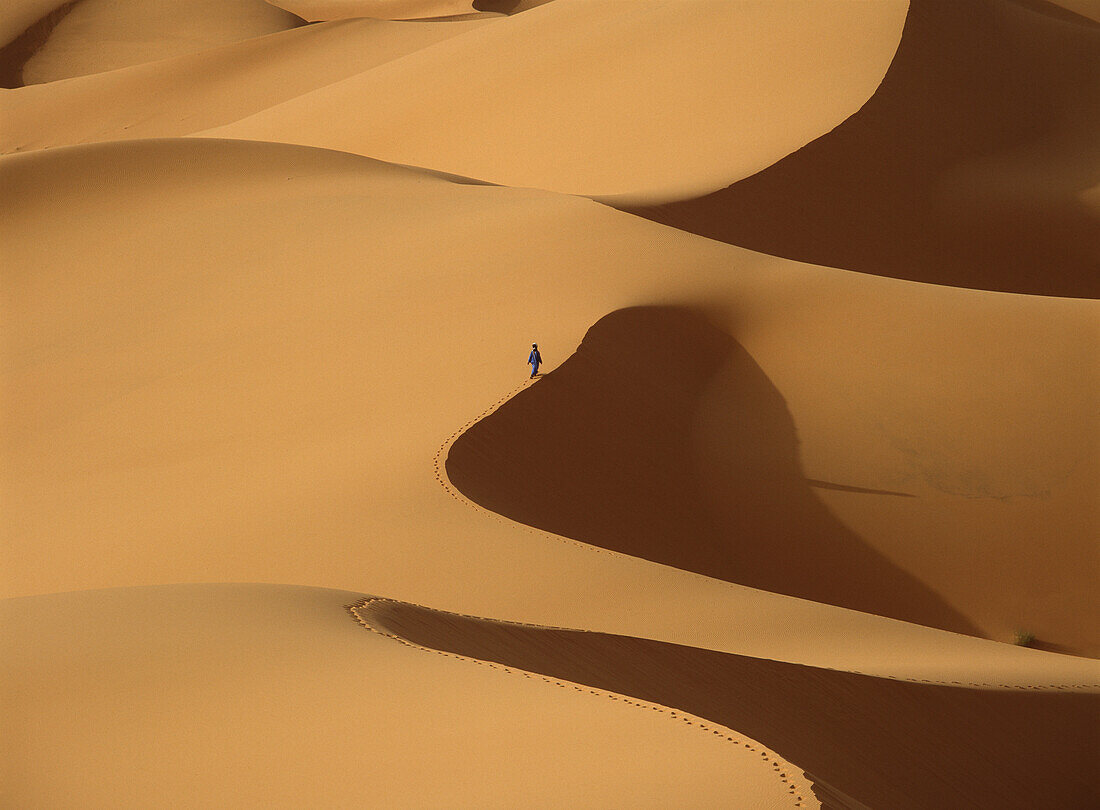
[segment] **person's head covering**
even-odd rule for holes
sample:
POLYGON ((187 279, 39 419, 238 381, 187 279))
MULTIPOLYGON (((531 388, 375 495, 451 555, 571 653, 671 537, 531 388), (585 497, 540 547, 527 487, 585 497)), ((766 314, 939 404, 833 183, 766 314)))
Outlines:
POLYGON ((533 343, 532 346, 533 348, 537 349, 537 343, 533 343))

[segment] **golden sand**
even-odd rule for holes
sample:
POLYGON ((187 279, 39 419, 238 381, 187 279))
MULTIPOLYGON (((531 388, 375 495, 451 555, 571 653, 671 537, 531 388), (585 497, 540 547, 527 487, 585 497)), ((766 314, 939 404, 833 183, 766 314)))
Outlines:
POLYGON ((186 2, 83 0, 70 9, 26 0, 0 13, 0 146, 3 404, 0 705, 12 742, 0 778, 15 807, 1083 807, 1100 801, 1091 773, 1098 732, 1098 352, 1092 99, 1100 33, 1087 2, 646 0, 186 2), (523 361, 536 340, 547 363, 534 381, 523 361))

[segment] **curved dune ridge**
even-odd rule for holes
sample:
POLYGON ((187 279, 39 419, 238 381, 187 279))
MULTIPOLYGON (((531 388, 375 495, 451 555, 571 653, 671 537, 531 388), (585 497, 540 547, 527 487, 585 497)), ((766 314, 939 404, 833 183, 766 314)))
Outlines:
POLYGON ((681 229, 775 255, 880 275, 958 286, 1047 295, 1100 297, 1100 209, 1086 205, 1081 193, 1100 182, 1100 151, 1095 134, 1100 124, 1100 26, 1049 15, 1033 4, 983 0, 912 0, 896 56, 878 91, 862 109, 828 134, 759 173, 712 194, 657 206, 629 208, 634 213, 681 229))
POLYGON ((421 22, 415 23, 362 19, 310 25, 188 54, 94 75, 26 87, 0 97, 0 108, 7 121, 0 135, 0 152, 12 152, 83 143, 185 135, 238 120, 255 112, 401 57, 484 24, 486 20, 441 23, 421 22))
POLYGON ((363 595, 317 588, 263 585, 188 585, 58 594, 0 602, 5 643, 19 646, 22 657, 4 656, 3 708, 9 735, 19 740, 0 764, 7 800, 15 806, 161 806, 185 801, 188 806, 281 806, 486 807, 641 804, 709 808, 728 800, 770 808, 799 806, 789 788, 805 789, 805 776, 762 746, 741 750, 701 727, 673 721, 642 701, 609 700, 604 692, 502 674, 363 633, 341 609, 363 595))
MULTIPOLYGON (((1095 482, 1092 344, 1097 326, 1088 302, 993 295, 880 280, 785 262, 672 231, 587 201, 540 192, 469 185, 344 154, 271 144, 185 140, 108 144, 33 152, 3 159, 10 205, 0 226, 14 267, 4 321, 12 435, 4 461, 19 508, 5 540, 19 550, 7 568, 10 594, 196 579, 215 569, 234 579, 301 577, 346 587, 356 582, 346 558, 356 556, 375 593, 418 591, 426 603, 469 598, 446 571, 463 570, 479 581, 490 572, 460 550, 432 554, 440 579, 382 565, 383 548, 424 547, 422 527, 438 519, 452 538, 455 525, 426 472, 441 438, 485 405, 486 392, 511 390, 518 364, 509 349, 536 335, 549 347, 577 346, 588 326, 643 294, 652 302, 703 302, 716 327, 750 355, 695 395, 667 385, 700 419, 699 436, 753 440, 747 448, 696 447, 671 499, 690 496, 718 511, 699 555, 729 527, 775 528, 776 537, 753 533, 751 543, 785 548, 812 520, 867 573, 900 569, 945 617, 960 613, 979 634, 1010 640, 1014 629, 1027 626, 1044 642, 1079 651, 1095 650, 1091 572, 1095 482), (803 517, 791 521, 750 478, 763 472, 782 485, 803 517), (756 527, 722 503, 730 485, 758 499, 764 512, 756 527), (419 289, 420 311, 390 305, 395 284, 419 289), (365 532, 386 538, 376 565, 356 540, 365 532), (212 534, 196 503, 232 518, 212 534), (536 315, 515 308, 531 295, 531 278, 542 288, 536 315), (165 225, 134 230, 132 220, 156 209, 165 225), (124 559, 101 552, 119 535, 133 545, 124 559), (161 554, 163 537, 187 539, 187 554, 161 554), (738 389, 734 371, 749 374, 757 389, 738 389), (447 356, 487 362, 438 362, 441 334, 447 356), (120 364, 127 374, 106 378, 95 370, 120 364), (100 275, 84 273, 88 255, 103 263, 100 275), (401 426, 397 444, 374 426, 401 426), (365 490, 396 511, 369 508, 365 490), (431 224, 436 241, 410 237, 431 224), (300 531, 309 531, 313 552, 301 549, 300 531), (418 326, 428 314, 440 325, 429 332, 418 326), (568 266, 561 262, 562 239, 573 252, 568 266), (99 539, 69 549, 73 535, 99 539), (473 328, 463 313, 482 313, 473 328)), ((681 342, 666 346, 665 377, 695 351, 681 342)), ((506 531, 485 539, 487 559, 500 560, 511 540, 506 531)), ((492 587, 467 612, 493 616, 509 603, 491 601, 492 587)), ((602 417, 598 398, 591 411, 567 405, 579 427, 602 417)), ((643 458, 652 435, 641 431, 634 457, 643 458)), ((963 630, 967 626, 927 614, 924 621, 963 630)), ((498 453, 512 453, 520 437, 512 430, 498 453)), ((614 474, 662 480, 619 466, 614 474)), ((657 413, 649 424, 675 424, 657 413)), ((544 485, 548 504, 561 497, 544 485)))
MULTIPOLYGON (((934 592, 855 535, 820 502, 800 466, 795 425, 781 395, 750 355, 730 336, 689 310, 650 307, 621 310, 603 318, 589 330, 577 351, 545 378, 463 433, 451 447, 446 460, 447 476, 464 495, 489 509, 526 524, 636 556, 753 587, 971 634, 978 630, 934 592), (699 412, 710 391, 707 408, 722 415, 709 420, 699 412)), ((867 496, 914 498, 906 492, 866 490, 867 496)))
POLYGON ((1097 31, 1089 1, 613 0, 188 0, 165 9, 161 0, 21 0, 0 10, 0 270, 1 489, 0 702, 11 749, 0 768, 6 799, 18 806, 139 808, 149 806, 1064 808, 1100 805, 1091 759, 1100 738, 1100 607, 1096 595, 1100 428, 1096 421, 1100 326, 1095 295, 1097 31), (523 363, 534 340, 546 361, 537 380, 523 363))
POLYGON ((843 0, 802 3, 722 2, 620 2, 616 0, 555 0, 396 62, 202 134, 209 136, 287 142, 348 151, 394 162, 427 167, 502 184, 627 199, 675 199, 713 190, 757 171, 837 125, 867 100, 887 69, 904 18, 905 2, 853 3, 843 0))
POLYGON ((0 52, 7 87, 36 84, 110 70, 188 53, 292 28, 302 24, 302 19, 259 0, 189 0, 185 2, 155 3, 144 0, 78 0, 58 5, 25 30, 22 42, 11 43, 0 52))
MULTIPOLYGON (((821 806, 919 808, 946 806, 1052 807, 1088 806, 1100 799, 1100 791, 1091 776, 1092 745, 1099 741, 1100 695, 988 690, 989 684, 914 684, 597 633, 483 620, 387 600, 369 599, 352 610, 359 619, 414 644, 603 689, 653 703, 679 707, 690 714, 671 713, 689 725, 699 725, 696 715, 753 736, 796 760, 807 773, 821 806), (1066 750, 1060 746, 1063 740, 1083 741, 1083 747, 1066 750)), ((714 735, 753 752, 760 743, 733 739, 719 729, 714 735)), ((784 778, 787 765, 777 760, 771 767, 784 778)), ((775 756, 765 749, 759 755, 768 762, 775 756)))

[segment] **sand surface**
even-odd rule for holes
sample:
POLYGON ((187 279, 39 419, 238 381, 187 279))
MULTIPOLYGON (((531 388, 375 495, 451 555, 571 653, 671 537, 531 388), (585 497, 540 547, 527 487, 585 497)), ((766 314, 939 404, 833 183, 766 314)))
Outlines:
POLYGON ((534 678, 402 644, 359 626, 344 609, 362 594, 291 586, 209 585, 110 590, 6 600, 3 605, 4 642, 24 651, 21 659, 4 663, 4 713, 10 734, 20 743, 2 764, 6 800, 23 807, 98 807, 187 805, 192 807, 351 806, 421 807, 714 806, 731 800, 768 808, 788 807, 809 785, 804 775, 765 747, 719 725, 692 717, 685 723, 648 704, 550 679, 534 678))
POLYGON ((404 56, 416 50, 483 25, 487 20, 463 22, 395 22, 371 19, 356 19, 311 25, 180 56, 140 64, 106 73, 20 88, 18 92, 0 96, 0 108, 10 121, 0 132, 0 151, 12 152, 83 143, 184 135, 235 121, 257 111, 404 56))
POLYGON ((79 0, 59 5, 41 18, 35 50, 21 64, 21 84, 29 85, 114 69, 208 49, 215 46, 256 37, 302 25, 302 19, 259 0, 123 0, 79 0))
POLYGON ((866 101, 882 78, 896 47, 906 4, 892 1, 871 3, 831 0, 809 3, 556 0, 385 67, 359 75, 207 133, 212 136, 288 142, 337 149, 511 185, 632 200, 675 199, 718 188, 761 169, 837 125, 866 101), (645 37, 654 29, 663 33, 652 41, 645 37))
MULTIPOLYGON (((1083 807, 1100 801, 1090 767, 1100 721, 1097 376, 1100 324, 1088 265, 1099 208, 1090 140, 1096 27, 1068 2, 639 2, 284 4, 306 27, 275 6, 179 4, 173 33, 150 0, 112 7, 89 0, 21 44, 20 76, 42 78, 0 92, 2 431, 0 435, 2 699, 17 741, 2 778, 21 807, 226 806, 1083 807), (536 339, 547 363, 533 382, 523 361, 536 339)), ((52 12, 28 2, 0 17, 15 33, 52 12)))

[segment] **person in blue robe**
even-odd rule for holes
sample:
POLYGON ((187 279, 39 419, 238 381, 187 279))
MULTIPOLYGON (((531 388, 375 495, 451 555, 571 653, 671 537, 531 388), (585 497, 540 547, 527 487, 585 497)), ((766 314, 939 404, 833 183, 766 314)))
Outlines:
POLYGON ((537 375, 539 367, 542 362, 541 356, 539 352, 537 344, 534 342, 527 363, 532 366, 531 378, 533 378, 537 375))

